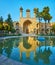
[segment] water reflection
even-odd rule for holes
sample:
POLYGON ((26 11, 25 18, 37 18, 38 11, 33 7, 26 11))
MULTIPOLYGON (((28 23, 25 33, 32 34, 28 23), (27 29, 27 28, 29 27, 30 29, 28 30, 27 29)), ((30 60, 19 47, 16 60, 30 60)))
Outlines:
POLYGON ((0 40, 0 54, 2 54, 3 50, 3 40, 0 40))
POLYGON ((45 37, 45 39, 46 40, 42 41, 37 40, 37 37, 25 37, 21 38, 9 39, 0 40, 0 54, 2 54, 6 56, 15 60, 20 61, 26 63, 30 65, 34 65, 39 64, 37 63, 44 65, 42 64, 46 64, 51 65, 51 63, 55 63, 53 60, 52 62, 52 58, 55 59, 55 55, 53 54, 55 54, 54 49, 55 51, 55 38, 51 37, 45 37), (51 58, 51 59, 50 60, 50 58, 51 58), (41 64, 41 62, 42 62, 42 63, 41 64))
POLYGON ((36 40, 33 39, 36 37, 25 37, 24 36, 23 41, 21 41, 19 46, 20 50, 20 56, 21 60, 23 55, 22 55, 24 51, 26 55, 26 59, 29 59, 30 57, 30 52, 33 51, 35 55, 36 48, 39 47, 36 45, 40 42, 36 40))
POLYGON ((5 40, 0 40, 0 54, 4 54, 8 57, 10 57, 10 55, 12 51, 13 47, 18 47, 18 45, 19 45, 17 40, 19 39, 3 39, 5 40))
POLYGON ((40 51, 35 53, 35 59, 34 57, 35 61, 39 62, 39 59, 43 60, 45 64, 49 64, 50 60, 49 57, 50 57, 52 53, 49 47, 47 50, 45 47, 44 51, 40 50, 38 50, 40 51))
POLYGON ((28 42, 28 37, 24 37, 23 40, 23 47, 27 49, 30 49, 32 45, 28 42))

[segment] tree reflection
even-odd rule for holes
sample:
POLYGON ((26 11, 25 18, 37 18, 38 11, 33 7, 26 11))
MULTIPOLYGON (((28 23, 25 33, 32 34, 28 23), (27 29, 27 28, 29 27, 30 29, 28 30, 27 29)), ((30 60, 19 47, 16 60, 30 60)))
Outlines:
POLYGON ((12 51, 13 47, 18 47, 19 45, 19 40, 21 39, 16 38, 18 39, 5 39, 4 44, 5 53, 7 54, 7 58, 8 56, 9 58, 12 51))
POLYGON ((20 52, 20 56, 21 54, 20 58, 20 62, 22 62, 22 52, 20 52))
POLYGON ((9 58, 12 51, 13 45, 13 41, 15 41, 11 39, 7 39, 6 42, 4 42, 5 53, 7 54, 7 58, 8 56, 9 58))
POLYGON ((31 46, 28 42, 28 37, 24 37, 23 40, 23 44, 24 48, 29 49, 31 48, 31 46))
POLYGON ((38 62, 40 58, 41 59, 43 60, 45 64, 49 64, 50 63, 50 59, 49 58, 52 53, 49 47, 47 51, 47 49, 43 49, 45 50, 37 53, 36 51, 35 57, 36 58, 34 58, 36 62, 38 62))
POLYGON ((3 50, 3 42, 5 41, 1 40, 0 41, 0 54, 2 54, 3 50))
POLYGON ((45 44, 45 48, 44 49, 42 48, 41 50, 41 48, 43 45, 39 45, 39 51, 37 52, 36 50, 35 57, 36 58, 34 58, 36 62, 38 62, 40 58, 41 59, 43 60, 45 64, 49 64, 50 62, 49 56, 50 57, 52 53, 50 49, 50 48, 49 46, 47 50, 47 44, 46 46, 47 40, 45 40, 44 44, 45 44), (43 50, 45 51, 42 51, 43 50))
POLYGON ((44 51, 43 51, 41 56, 40 56, 42 60, 43 60, 45 64, 49 64, 50 61, 49 58, 52 53, 49 47, 48 48, 47 50, 45 47, 44 51))
POLYGON ((54 47, 55 45, 55 37, 52 37, 51 40, 53 44, 54 47))
POLYGON ((37 63, 39 60, 39 53, 35 52, 35 56, 34 59, 37 63))
POLYGON ((48 46, 48 50, 47 47, 49 43, 48 41, 50 41, 48 39, 50 38, 46 38, 45 42, 45 46, 44 50, 41 55, 40 58, 43 60, 45 64, 49 64, 50 61, 49 58, 52 53, 49 47, 48 46))
POLYGON ((19 43, 21 39, 19 38, 18 38, 14 40, 14 47, 18 47, 19 45, 19 43))

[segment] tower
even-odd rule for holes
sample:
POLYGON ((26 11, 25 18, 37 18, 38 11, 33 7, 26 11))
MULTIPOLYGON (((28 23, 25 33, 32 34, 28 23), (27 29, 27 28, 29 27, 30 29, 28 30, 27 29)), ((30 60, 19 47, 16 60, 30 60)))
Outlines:
POLYGON ((24 17, 23 16, 23 9, 24 8, 20 7, 20 18, 24 17))
POLYGON ((30 10, 28 8, 26 11, 26 17, 29 18, 30 16, 30 10))

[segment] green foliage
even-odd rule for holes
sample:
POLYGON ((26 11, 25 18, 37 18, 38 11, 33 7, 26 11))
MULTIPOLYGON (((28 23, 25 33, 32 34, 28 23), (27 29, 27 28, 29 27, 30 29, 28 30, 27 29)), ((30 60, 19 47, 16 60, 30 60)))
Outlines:
POLYGON ((49 12, 50 11, 49 7, 44 7, 42 12, 42 16, 44 20, 44 21, 48 21, 48 24, 49 22, 52 18, 52 17, 49 12))
POLYGON ((52 30, 55 34, 55 24, 53 24, 52 29, 52 30))
POLYGON ((8 14, 8 18, 4 21, 8 24, 8 29, 10 32, 13 28, 13 22, 10 14, 8 14))
POLYGON ((0 22, 0 30, 4 29, 3 28, 3 26, 0 22))
POLYGON ((3 24, 3 17, 1 15, 0 19, 0 23, 3 24))
POLYGON ((34 8, 34 14, 35 12, 37 19, 38 17, 39 23, 42 19, 42 13, 41 11, 40 13, 38 8, 34 8))
POLYGON ((4 30, 8 30, 8 26, 4 26, 4 30))
POLYGON ((49 13, 47 17, 48 23, 50 23, 50 21, 52 18, 52 17, 49 13))
POLYGON ((49 13, 50 10, 48 6, 43 8, 43 12, 48 13, 49 13))
POLYGON ((17 31, 14 29, 12 29, 11 32, 14 33, 17 31))
POLYGON ((28 42, 28 37, 24 37, 23 40, 23 44, 24 48, 29 49, 31 48, 31 46, 28 42))
POLYGON ((0 20, 0 30, 3 30, 3 17, 1 15, 0 20))
POLYGON ((50 11, 49 7, 45 7, 44 6, 43 11, 39 12, 39 9, 38 8, 34 8, 34 12, 36 15, 36 16, 40 22, 42 19, 43 18, 46 22, 48 19, 48 23, 52 18, 52 17, 49 12, 50 11))

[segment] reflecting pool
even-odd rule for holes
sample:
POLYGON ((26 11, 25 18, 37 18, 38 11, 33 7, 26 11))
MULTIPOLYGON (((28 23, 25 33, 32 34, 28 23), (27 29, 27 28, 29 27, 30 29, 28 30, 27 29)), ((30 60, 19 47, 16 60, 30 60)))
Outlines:
POLYGON ((33 36, 32 37, 19 37, 19 38, 13 38, 11 39, 11 38, 10 39, 2 39, 0 40, 0 54, 1 54, 16 61, 22 62, 22 63, 28 64, 28 65, 55 65, 55 37, 44 37, 44 38, 41 37, 40 39, 39 37, 33 37, 33 36), (43 41, 42 39, 44 39, 43 41), (42 38, 42 39, 41 38, 42 38))

